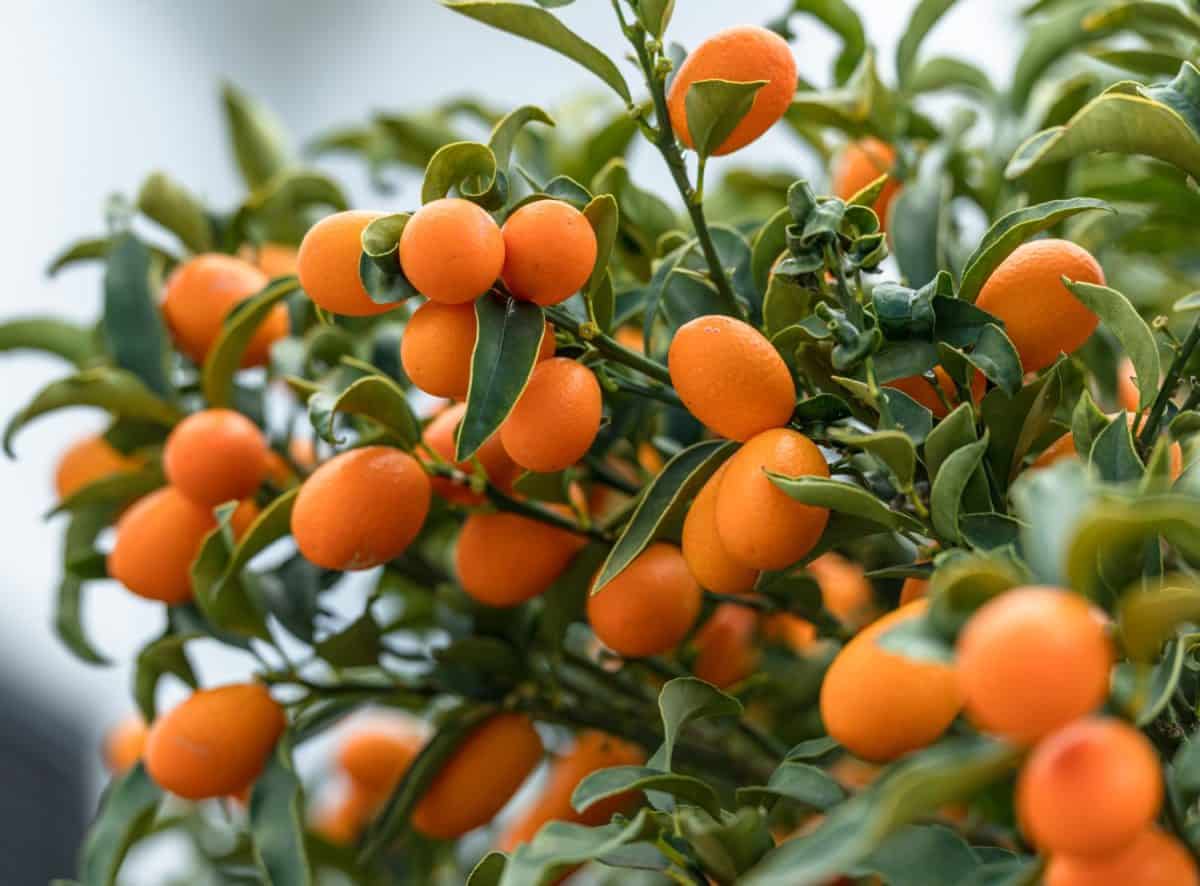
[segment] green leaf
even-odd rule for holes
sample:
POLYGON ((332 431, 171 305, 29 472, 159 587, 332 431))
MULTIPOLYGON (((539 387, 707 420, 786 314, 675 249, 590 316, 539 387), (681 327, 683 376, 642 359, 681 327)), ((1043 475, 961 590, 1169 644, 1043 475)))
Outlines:
POLYGON ((156 717, 156 692, 160 679, 167 674, 173 674, 190 687, 196 688, 197 680, 184 648, 187 643, 202 636, 198 633, 168 633, 146 645, 138 654, 134 671, 134 698, 145 721, 150 724, 156 717))
POLYGON ((691 85, 685 98, 685 105, 689 132, 696 152, 703 160, 717 152, 753 106, 758 91, 766 85, 767 81, 737 82, 713 79, 697 81, 691 85))
POLYGON ((1090 309, 1100 317, 1102 323, 1115 335, 1133 364, 1139 391, 1139 409, 1147 409, 1154 400, 1158 392, 1161 369, 1158 349, 1153 332, 1126 296, 1112 288, 1083 282, 1064 281, 1071 292, 1090 309))
POLYGON ((104 409, 116 417, 170 426, 182 416, 175 408, 154 395, 136 376, 123 370, 105 367, 84 370, 78 374, 51 383, 40 391, 31 401, 10 420, 4 432, 3 445, 5 452, 12 458, 12 440, 19 431, 35 418, 63 408, 78 406, 90 406, 104 409))
POLYGON ((591 593, 596 594, 620 574, 657 538, 661 528, 671 523, 681 515, 685 506, 708 479, 733 452, 737 444, 721 441, 705 441, 694 445, 675 455, 645 489, 630 519, 608 555, 593 585, 591 593))
POLYGON ((1191 560, 1200 556, 1200 509, 1196 508, 1194 499, 1178 495, 1145 496, 1135 502, 1096 502, 1086 509, 1073 528, 1066 552, 1066 575, 1070 587, 1094 599, 1103 599, 1107 589, 1124 590, 1126 585, 1143 574, 1145 544, 1161 535, 1191 560))
POLYGON ((150 282, 151 264, 151 251, 132 234, 122 234, 115 239, 108 254, 104 282, 105 293, 103 327, 114 361, 119 368, 127 370, 140 378, 150 391, 169 399, 173 394, 168 369, 169 342, 165 324, 150 282))
POLYGON ((137 209, 149 218, 176 235, 184 246, 193 253, 210 252, 214 247, 213 227, 202 202, 183 186, 162 172, 154 172, 144 181, 137 197, 137 209))
POLYGON ((794 14, 806 14, 815 18, 840 37, 842 41, 842 48, 834 63, 835 83, 844 83, 855 72, 867 51, 867 39, 861 19, 852 6, 843 0, 793 0, 790 11, 794 14))
POLYGON ((249 805, 249 819, 255 859, 267 886, 310 886, 313 880, 305 838, 304 813, 304 790, 293 763, 290 745, 286 737, 279 741, 266 767, 255 782, 249 805))
POLYGON ((988 436, 985 432, 984 437, 977 442, 958 448, 945 459, 932 485, 930 503, 931 517, 934 528, 941 537, 951 542, 957 542, 962 537, 959 525, 963 497, 976 470, 980 465, 988 446, 988 436))
POLYGON ((65 268, 81 262, 103 259, 107 254, 110 244, 110 237, 97 237, 81 239, 70 244, 57 254, 49 263, 46 269, 46 274, 52 277, 65 268))
POLYGON ((1046 230, 1066 219, 1081 213, 1094 210, 1115 211, 1105 201, 1087 198, 1072 198, 1051 201, 1015 210, 1001 217, 991 226, 979 245, 967 260, 958 292, 960 298, 973 303, 990 275, 1016 248, 1039 232, 1046 230))
POLYGON ((1122 644, 1131 660, 1143 664, 1151 664, 1158 660, 1164 644, 1174 636, 1180 626, 1200 620, 1200 582, 1188 575, 1177 573, 1156 580, 1146 579, 1141 586, 1123 595, 1120 602, 1117 617, 1122 644))
POLYGON ((319 657, 337 668, 364 667, 376 664, 382 651, 381 641, 382 633, 378 624, 368 611, 345 627, 315 644, 314 650, 319 657))
POLYGON ((906 29, 898 44, 896 58, 896 67, 898 80, 902 88, 906 88, 910 85, 920 46, 927 35, 947 11, 956 4, 957 0, 920 0, 909 19, 906 29))
POLYGON ((1200 175, 1200 139, 1195 122, 1195 81, 1200 80, 1200 71, 1187 62, 1173 83, 1162 87, 1143 87, 1134 83, 1119 83, 1088 103, 1065 124, 1037 133, 1018 147, 1005 172, 1009 178, 1016 178, 1036 169, 1095 151, 1148 156, 1176 166, 1194 177, 1200 175))
POLYGON ((391 844, 410 827, 412 812, 430 784, 464 740, 493 713, 492 707, 477 705, 464 705, 453 709, 440 719, 437 731, 424 745, 381 811, 364 834, 361 857, 365 860, 372 858, 385 847, 391 844))
POLYGON ((230 520, 237 505, 229 503, 217 507, 218 524, 205 538, 190 570, 195 603, 206 618, 215 626, 237 635, 254 636, 266 639, 270 637, 263 615, 251 599, 239 575, 232 573, 229 568, 235 546, 230 520))
POLYGON ((612 767, 595 771, 584 778, 575 788, 571 798, 571 804, 576 811, 582 812, 598 802, 631 792, 652 791, 670 795, 683 802, 697 806, 715 816, 719 814, 720 804, 713 788, 699 779, 691 776, 675 774, 650 767, 625 765, 612 767))
POLYGON ((877 457, 892 470, 901 486, 906 488, 912 485, 915 476, 916 454, 912 440, 905 432, 893 430, 885 430, 868 433, 862 433, 841 429, 831 429, 830 434, 833 438, 847 445, 869 452, 877 457))
POLYGON ((363 230, 361 237, 363 254, 359 263, 359 277, 370 299, 377 304, 396 304, 419 294, 404 273, 399 260, 399 243, 404 229, 412 214, 406 212, 382 216, 369 223, 363 230))
POLYGON ((538 122, 553 127, 555 124, 552 118, 541 108, 529 104, 518 108, 506 115, 495 125, 489 138, 489 145, 494 156, 497 169, 508 170, 512 151, 516 140, 523 127, 532 122, 538 122))
POLYGON ((207 355, 202 372, 202 387, 205 398, 211 408, 231 407, 233 403, 234 387, 233 381, 247 348, 259 327, 267 318, 274 307, 300 288, 298 280, 292 276, 271 282, 262 291, 241 303, 227 318, 219 336, 207 355))
POLYGON ((982 788, 1003 778, 1016 766, 1021 752, 1000 742, 979 738, 953 738, 904 759, 884 778, 828 814, 818 829, 778 846, 740 880, 738 886, 772 886, 781 882, 794 886, 815 886, 842 872, 855 868, 883 845, 889 836, 946 804, 971 797, 982 788))
POLYGON ((794 761, 785 761, 772 774, 766 785, 739 788, 736 794, 738 805, 758 805, 769 807, 781 798, 814 810, 826 810, 845 800, 845 790, 825 771, 813 765, 794 761))
POLYGON ((867 490, 849 483, 825 478, 804 476, 792 478, 768 472, 768 476, 774 484, 793 499, 812 506, 828 508, 832 511, 874 523, 889 529, 907 529, 919 531, 922 525, 909 515, 893 510, 867 490))
POLYGON ((637 14, 638 20, 651 36, 661 40, 671 20, 675 6, 675 0, 638 0, 637 7, 637 14))
POLYGON ((366 417, 377 423, 390 433, 403 448, 410 451, 420 439, 420 427, 402 388, 392 380, 382 375, 370 375, 356 380, 340 392, 322 390, 312 395, 308 401, 309 418, 318 436, 334 445, 339 445, 344 441, 337 436, 335 430, 335 417, 338 412, 366 417))
POLYGON ((1110 483, 1132 482, 1141 479, 1144 471, 1144 465, 1136 449, 1129 425, 1123 412, 1098 434, 1092 445, 1089 456, 1089 463, 1096 469, 1103 480, 1110 483))
POLYGON ((488 293, 476 301, 477 334, 472 359, 466 411, 458 431, 455 460, 461 462, 471 457, 498 429, 511 412, 526 387, 533 372, 542 338, 545 333, 545 321, 542 309, 536 304, 488 293))
POLYGON ((632 101, 630 90, 616 65, 601 51, 574 33, 549 12, 518 3, 499 0, 443 0, 443 6, 496 28, 545 46, 575 61, 605 82, 629 105, 632 101))
MULTIPOLYGON (((615 197, 610 194, 603 194, 594 198, 584 207, 583 212, 593 229, 597 240, 597 257, 590 277, 583 290, 591 306, 595 302, 597 291, 608 275, 608 266, 617 237, 619 226, 619 209, 615 197)), ((608 324, 601 324, 602 331, 611 328, 611 315, 608 324)), ((611 291, 611 277, 607 287, 611 291)))
POLYGON ((115 779, 105 792, 95 819, 89 829, 81 851, 79 878, 81 886, 112 886, 116 883, 120 868, 130 847, 149 832, 163 794, 146 772, 143 764, 139 762, 125 774, 115 779))
POLYGON ((228 131, 237 165, 248 188, 257 188, 290 165, 291 159, 285 134, 278 120, 262 105, 237 89, 227 82, 222 88, 222 98, 228 131))
POLYGON ((739 701, 706 682, 694 677, 683 677, 669 680, 659 693, 659 705, 664 733, 663 744, 646 764, 651 767, 671 772, 674 746, 679 736, 687 725, 698 720, 725 717, 740 717, 743 709, 739 701))
POLYGON ((94 333, 90 328, 54 317, 47 316, 16 319, 0 325, 0 352, 20 350, 34 350, 56 355, 81 368, 98 357, 94 333))
POLYGON ((497 160, 490 147, 474 142, 455 142, 438 149, 427 165, 421 193, 422 203, 428 203, 444 197, 456 188, 463 197, 474 200, 489 209, 495 209, 504 203, 503 197, 498 190, 497 160))
POLYGON ((643 809, 632 821, 593 827, 553 820, 541 828, 532 841, 518 846, 507 862, 498 886, 551 886, 564 873, 587 862, 605 857, 625 846, 648 839, 659 830, 652 811, 643 809))

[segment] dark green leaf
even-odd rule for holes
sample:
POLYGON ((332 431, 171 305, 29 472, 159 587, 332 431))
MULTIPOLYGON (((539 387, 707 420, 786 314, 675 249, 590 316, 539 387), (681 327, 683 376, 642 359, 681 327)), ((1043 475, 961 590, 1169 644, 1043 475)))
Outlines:
POLYGON ((550 13, 518 3, 499 0, 442 0, 446 7, 491 26, 547 47, 575 61, 605 82, 628 104, 632 101, 628 86, 616 65, 602 52, 569 29, 550 13))
POLYGON ((476 300, 477 336, 473 352, 466 410, 458 432, 455 461, 466 461, 496 432, 512 410, 532 375, 545 327, 544 315, 540 307, 533 303, 488 294, 476 300))
POLYGON ((1036 234, 1049 228, 1068 218, 1083 212, 1098 210, 1113 211, 1104 201, 1087 198, 1072 198, 1047 202, 1012 211, 998 219, 990 228, 979 245, 967 260, 958 292, 960 298, 973 303, 990 275, 1016 248, 1036 234))
POLYGON ((685 449, 670 460, 644 491, 631 518, 614 545, 595 580, 591 593, 598 593, 624 570, 656 539, 661 528, 679 515, 684 507, 707 480, 733 452, 737 444, 720 441, 706 441, 685 449))

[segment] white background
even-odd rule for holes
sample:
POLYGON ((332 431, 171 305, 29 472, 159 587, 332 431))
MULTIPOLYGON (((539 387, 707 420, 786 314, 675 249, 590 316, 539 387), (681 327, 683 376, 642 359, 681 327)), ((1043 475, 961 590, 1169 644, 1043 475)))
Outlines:
MULTIPOLYGON (((198 3, 127 0, 5 3, 0 63, 5 125, 0 140, 4 203, 0 234, 0 317, 51 312, 85 320, 99 311, 99 270, 70 270, 51 282, 42 273, 47 260, 64 242, 102 230, 101 204, 114 190, 133 195, 145 173, 161 167, 219 206, 239 196, 238 182, 224 143, 217 97, 217 83, 225 77, 274 108, 301 143, 328 127, 362 121, 374 109, 415 109, 463 93, 479 93, 499 109, 533 102, 548 107, 579 89, 602 91, 600 82, 555 54, 448 12, 431 0, 312 2, 308 0, 208 0, 198 3)), ((160 628, 158 609, 111 585, 93 585, 85 609, 90 636, 119 663, 108 669, 87 668, 61 649, 49 628, 61 525, 39 518, 52 504, 51 477, 57 453, 78 436, 101 426, 97 414, 78 411, 41 420, 18 437, 16 462, 0 460, 0 523, 0 672, 80 724, 92 741, 129 709, 129 662, 142 641, 160 628)), ((963 0, 928 40, 924 53, 949 53, 974 61, 1002 80, 1011 67, 1016 39, 1016 5, 1004 0, 963 0)), ((769 21, 785 7, 785 0, 679 0, 670 38, 691 46, 722 26, 769 21)), ((55 359, 0 355, 0 419, 6 420, 38 387, 66 371, 55 359)), ((858 0, 886 77, 890 76, 895 43, 913 5, 912 0, 858 0)), ((614 57, 625 53, 606 0, 580 0, 560 15, 614 57)), ((836 40, 806 20, 797 19, 800 35, 794 45, 802 75, 825 84, 836 40)), ((787 136, 774 133, 737 156, 736 163, 802 165, 801 153, 787 136)), ((635 159, 635 175, 643 182, 666 189, 668 180, 645 150, 635 159)), ((372 201, 357 163, 340 162, 330 167, 346 178, 362 204, 372 201)), ((207 679, 225 678, 238 663, 208 656, 207 679)), ((412 204, 411 191, 387 198, 382 208, 412 204)))

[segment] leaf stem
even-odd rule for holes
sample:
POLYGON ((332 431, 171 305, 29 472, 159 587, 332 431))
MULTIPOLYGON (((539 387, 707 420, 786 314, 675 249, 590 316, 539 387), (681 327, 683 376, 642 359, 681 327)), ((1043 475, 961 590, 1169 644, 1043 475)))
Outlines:
POLYGON ((612 361, 628 367, 654 380, 670 387, 671 381, 668 369, 660 363, 642 354, 625 347, 615 340, 602 332, 595 324, 585 320, 580 320, 562 307, 555 306, 544 309, 546 315, 556 328, 565 329, 612 361))

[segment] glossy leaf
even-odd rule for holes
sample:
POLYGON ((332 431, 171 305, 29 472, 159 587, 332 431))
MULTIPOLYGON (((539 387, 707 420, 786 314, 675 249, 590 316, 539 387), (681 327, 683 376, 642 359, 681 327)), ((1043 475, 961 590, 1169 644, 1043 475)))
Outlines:
POLYGON ((146 772, 143 764, 139 762, 125 774, 116 778, 104 793, 96 817, 88 831, 81 852, 79 878, 81 886, 112 886, 116 883, 121 866, 130 847, 149 832, 163 794, 146 772))
POLYGON ((489 293, 474 303, 478 329, 473 352, 466 410, 458 431, 455 461, 466 461, 496 432, 512 410, 532 375, 545 327, 543 310, 535 304, 489 293))
POLYGON ((1081 282, 1068 282, 1068 289, 1090 309, 1099 316, 1102 323, 1115 335, 1132 362, 1136 374, 1139 393, 1139 409, 1147 409, 1153 401, 1158 391, 1161 369, 1158 349, 1153 332, 1126 296, 1112 288, 1081 282))
POLYGON ((697 154, 702 158, 707 158, 720 148, 752 107, 759 89, 766 85, 767 81, 737 82, 713 79, 697 81, 688 90, 685 100, 688 130, 697 154))
POLYGON ((156 396, 135 376, 123 370, 104 367, 85 370, 75 375, 51 383, 41 390, 24 408, 14 415, 5 429, 3 441, 5 452, 12 457, 12 440, 23 427, 36 418, 60 409, 76 406, 90 406, 104 409, 116 417, 170 426, 182 416, 175 408, 156 396))
POLYGON ((967 260, 958 291, 959 297, 970 302, 975 301, 988 277, 1016 248, 1036 234, 1080 213, 1097 210, 1112 211, 1111 207, 1103 201, 1089 198, 1072 198, 1046 202, 1012 211, 998 219, 989 229, 977 248, 967 260))
POLYGON ((607 768, 592 772, 577 785, 571 797, 571 806, 580 813, 599 802, 631 792, 650 791, 671 795, 682 802, 698 806, 713 815, 719 814, 720 804, 713 788, 699 779, 691 776, 675 774, 650 767, 625 765, 607 768))
POLYGON ((628 86, 616 65, 601 51, 580 37, 564 25, 551 13, 518 3, 499 0, 443 0, 443 6, 499 29, 547 47, 575 61, 605 82, 628 104, 633 101, 628 86))
POLYGON ((344 442, 335 432, 335 419, 338 412, 369 418, 391 434, 403 448, 410 451, 420 438, 420 427, 402 388, 395 382, 382 375, 368 375, 354 381, 340 392, 322 390, 312 395, 308 402, 309 417, 318 437, 337 446, 344 442))
POLYGON ((150 391, 167 399, 173 396, 168 369, 168 336, 157 298, 151 290, 151 253, 147 246, 131 234, 122 234, 115 239, 107 256, 104 284, 105 297, 102 323, 110 351, 116 366, 138 376, 150 391))
POLYGON ((904 529, 919 530, 921 524, 909 515, 891 509, 877 497, 863 488, 846 482, 818 477, 804 476, 793 478, 767 473, 773 483, 792 498, 808 505, 827 508, 833 511, 874 523, 889 529, 904 529))
POLYGON ((202 371, 202 387, 205 398, 211 408, 232 407, 234 392, 234 378, 246 350, 258 329, 276 306, 300 287, 296 277, 287 277, 271 282, 260 292, 239 305, 226 320, 218 337, 208 352, 202 371))
POLYGON ((591 593, 596 594, 628 567, 657 537, 662 527, 680 516, 685 506, 709 478, 734 451, 736 444, 720 441, 706 441, 692 446, 673 457, 645 489, 629 521, 618 538, 596 577, 591 593))

